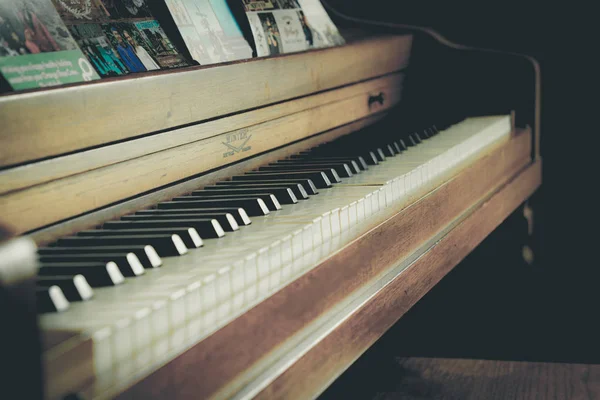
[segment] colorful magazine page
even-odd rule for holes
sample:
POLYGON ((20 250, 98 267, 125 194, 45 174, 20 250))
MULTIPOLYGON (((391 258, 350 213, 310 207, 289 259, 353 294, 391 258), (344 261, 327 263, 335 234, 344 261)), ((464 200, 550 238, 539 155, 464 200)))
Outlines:
POLYGON ((227 45, 235 55, 231 60, 236 60, 252 58, 252 49, 244 37, 242 32, 231 10, 228 5, 226 0, 209 0, 212 7, 223 31, 227 45))
POLYGON ((166 0, 166 3, 176 25, 192 57, 201 64, 210 64, 241 59, 251 58, 253 52, 244 37, 228 7, 225 0, 166 0))
POLYGON ((70 32, 77 42, 81 50, 86 56, 101 77, 119 76, 129 73, 129 69, 125 65, 105 34, 102 28, 99 24, 81 24, 77 25, 73 25, 69 27, 70 32))
POLYGON ((246 12, 255 41, 258 56, 265 56, 306 50, 310 48, 309 41, 303 29, 299 14, 300 6, 296 0, 242 0, 245 8, 246 12))
POLYGON ((136 22, 134 24, 140 34, 138 41, 157 62, 161 68, 176 68, 190 65, 187 61, 178 51, 156 20, 148 20, 144 21, 136 22))
POLYGON ((143 72, 160 69, 158 63, 140 43, 143 39, 140 33, 134 24, 125 22, 116 22, 102 25, 102 29, 126 67, 131 72, 143 72))
MULTIPOLYGON (((109 14, 111 18, 115 20, 139 18, 154 18, 145 0, 99 0, 103 5, 105 9, 109 14)), ((81 1, 94 1, 92 0, 78 0, 81 1)))
POLYGON ((87 23, 104 21, 110 18, 110 15, 100 0, 52 0, 63 22, 68 25, 75 23, 87 23))
POLYGON ((344 43, 343 39, 318 0, 308 0, 304 4, 296 0, 242 0, 244 5, 254 38, 258 56, 264 56, 301 51, 321 47, 325 47, 344 43))
POLYGON ((301 21, 304 30, 308 29, 307 36, 310 34, 312 43, 311 46, 316 48, 327 47, 345 44, 345 41, 319 0, 298 0, 301 7, 301 21))
POLYGON ((70 34, 50 0, 0 0, 0 72, 13 90, 20 90, 100 79, 91 64, 80 50, 76 42, 70 34))
POLYGON ((186 58, 179 53, 159 24, 154 18, 145 0, 52 0, 64 21, 91 63, 101 76, 109 76, 120 75, 130 72, 141 72, 153 70, 181 67, 190 65, 186 58), (91 29, 95 32, 96 36, 92 37, 91 29), (101 57, 102 53, 111 60, 101 57), (121 66, 125 68, 124 72, 120 72, 121 66), (92 28, 90 23, 97 26, 92 28), (110 57, 111 53, 116 57, 110 57))

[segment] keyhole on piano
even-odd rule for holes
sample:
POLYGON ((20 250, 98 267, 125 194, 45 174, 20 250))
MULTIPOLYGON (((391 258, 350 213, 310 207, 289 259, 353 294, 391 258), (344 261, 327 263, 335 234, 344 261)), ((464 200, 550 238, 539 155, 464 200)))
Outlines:
POLYGON ((368 99, 368 107, 371 108, 373 104, 378 103, 381 105, 385 104, 384 103, 384 93, 382 92, 380 92, 376 95, 370 95, 368 99))

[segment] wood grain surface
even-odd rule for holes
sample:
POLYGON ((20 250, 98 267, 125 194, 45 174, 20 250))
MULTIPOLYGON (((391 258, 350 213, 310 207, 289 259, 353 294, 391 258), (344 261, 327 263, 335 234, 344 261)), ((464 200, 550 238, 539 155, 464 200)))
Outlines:
MULTIPOLYGON (((251 367, 260 360, 264 360, 275 349, 325 312, 413 251, 467 210, 500 187, 530 162, 531 131, 517 136, 423 198, 363 235, 298 279, 260 304, 120 394, 121 399, 146 399, 159 394, 173 398, 215 398, 228 397, 253 379, 261 371, 250 371, 251 367)), ((534 182, 513 195, 522 199, 535 188, 534 182)), ((448 265, 438 260, 429 267, 447 272, 448 265)), ((407 298, 405 302, 399 301, 408 309, 418 298, 407 298)), ((427 275, 422 275, 423 282, 429 282, 427 275)), ((403 290, 412 290, 408 284, 403 290)), ((491 221, 497 225, 501 219, 491 221)))
POLYGON ((102 146, 97 148, 27 164, 17 167, 0 170, 0 193, 10 192, 104 167, 213 137, 225 133, 234 133, 239 130, 321 106, 354 97, 358 95, 379 94, 383 88, 400 90, 403 78, 401 72, 382 77, 347 86, 253 110, 201 123, 111 145, 102 146))
POLYGON ((0 120, 3 124, 0 133, 0 163, 1 167, 67 153, 203 121, 362 81, 401 70, 407 65, 412 41, 412 36, 389 35, 359 39, 344 46, 313 51, 214 66, 197 67, 163 73, 139 75, 131 78, 103 80, 96 83, 58 88, 0 97, 0 120))

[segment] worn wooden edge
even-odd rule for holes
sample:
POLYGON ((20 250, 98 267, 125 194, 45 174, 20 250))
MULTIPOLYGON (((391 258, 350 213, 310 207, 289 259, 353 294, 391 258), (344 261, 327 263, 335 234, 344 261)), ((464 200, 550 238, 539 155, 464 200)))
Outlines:
POLYGON ((143 75, 135 78, 109 81, 0 97, 0 120, 3 126, 0 132, 0 168, 33 160, 54 156, 186 125, 358 82, 401 70, 407 65, 413 37, 406 35, 388 35, 367 38, 342 46, 323 50, 202 68, 190 68, 167 73, 143 75))
POLYGON ((380 92, 379 88, 389 87, 401 90, 403 74, 395 73, 390 75, 304 97, 249 111, 157 134, 67 155, 3 170, 0 170, 0 194, 27 188, 47 182, 122 162, 226 133, 232 134, 243 134, 245 128, 296 113, 358 95, 367 93, 376 95, 380 92))
POLYGON ((386 103, 368 106, 369 91, 352 97, 244 128, 244 132, 226 133, 126 161, 7 194, 0 198, 3 222, 13 227, 19 234, 85 213, 161 187, 251 156, 277 148, 311 135, 331 129, 391 108, 400 101, 400 89, 392 87, 379 87, 378 91, 385 94, 386 103), (240 150, 231 150, 231 145, 240 150))
POLYGON ((257 395, 257 399, 278 398, 298 398, 307 399, 317 397, 421 298, 478 245, 490 233, 537 189, 541 183, 541 162, 534 162, 503 187, 433 246, 423 255, 398 275, 366 303, 349 316, 328 335, 306 352, 301 358, 257 395))
POLYGON ((496 188, 530 162, 531 140, 528 132, 517 136, 501 147, 478 161, 429 194, 363 235, 278 292, 123 392, 119 398, 127 399, 148 398, 157 393, 174 398, 213 398, 229 397, 252 380, 260 372, 251 370, 251 366, 268 357, 288 340, 321 315, 355 291, 399 259, 408 255, 416 248, 485 195, 496 188), (189 371, 201 373, 203 379, 197 379, 197 375, 189 371), (337 282, 333 288, 330 282, 337 282))

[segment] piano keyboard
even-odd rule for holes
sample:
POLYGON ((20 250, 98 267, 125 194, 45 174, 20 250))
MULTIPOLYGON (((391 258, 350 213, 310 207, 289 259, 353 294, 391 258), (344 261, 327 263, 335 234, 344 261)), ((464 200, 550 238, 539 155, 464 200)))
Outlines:
MULTIPOLYGON (((84 231, 39 250, 41 266, 38 282, 38 303, 41 307, 40 324, 46 335, 67 331, 75 334, 67 347, 71 349, 89 338, 93 343, 95 384, 98 388, 109 387, 143 368, 160 363, 167 354, 177 353, 211 333, 279 289, 360 234, 453 176, 460 170, 508 139, 511 131, 510 117, 470 118, 440 131, 433 127, 406 135, 383 135, 373 127, 322 145, 261 168, 157 205, 156 209, 139 211, 118 221, 108 222, 101 229, 84 231)), ((48 359, 57 358, 65 345, 47 351, 48 359)))

